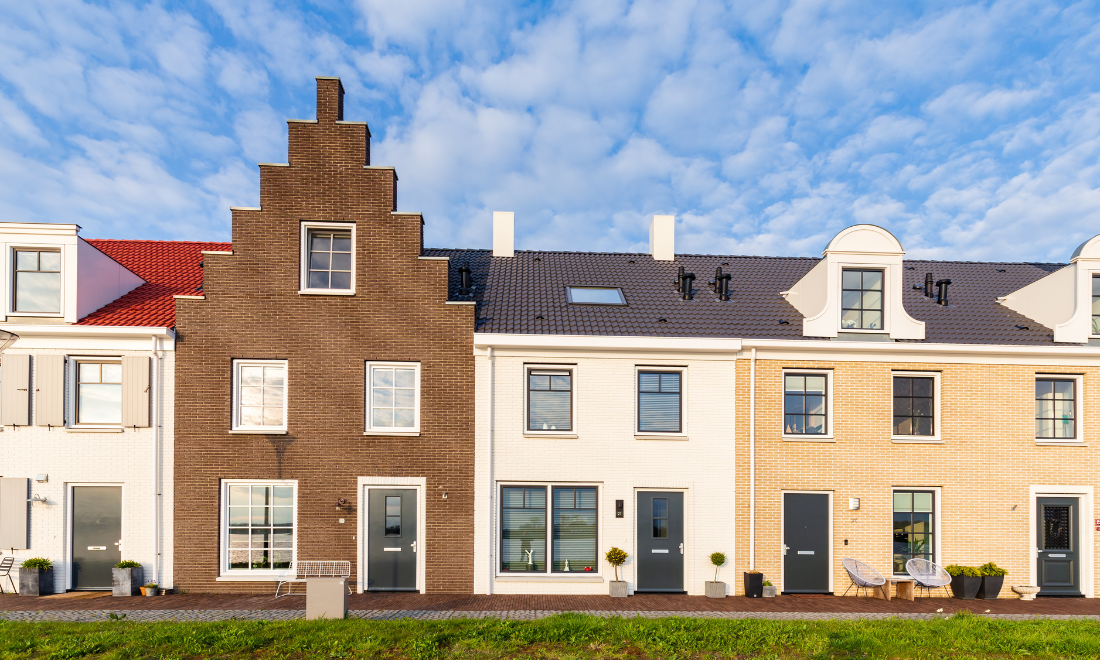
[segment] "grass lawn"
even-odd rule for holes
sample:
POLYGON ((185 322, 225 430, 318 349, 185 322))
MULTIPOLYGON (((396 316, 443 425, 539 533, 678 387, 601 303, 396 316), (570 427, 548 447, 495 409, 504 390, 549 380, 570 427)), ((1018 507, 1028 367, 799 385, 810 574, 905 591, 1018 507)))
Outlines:
POLYGON ((439 658, 489 659, 511 658, 579 659, 602 658, 774 658, 786 660, 820 658, 1100 658, 1100 621, 997 621, 964 614, 933 621, 804 622, 800 621, 609 618, 564 614, 533 622, 486 620, 418 621, 318 621, 186 623, 133 623, 125 621, 98 623, 30 623, 0 622, 0 658, 228 658, 232 659, 381 658, 432 660, 439 658))

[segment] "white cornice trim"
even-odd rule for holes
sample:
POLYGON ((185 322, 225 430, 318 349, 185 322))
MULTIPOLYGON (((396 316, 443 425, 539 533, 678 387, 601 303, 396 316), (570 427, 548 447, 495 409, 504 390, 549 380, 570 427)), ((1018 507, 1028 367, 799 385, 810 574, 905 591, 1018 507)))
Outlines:
POLYGON ((736 353, 741 349, 742 339, 727 339, 676 337, 600 336, 507 334, 499 333, 474 333, 474 346, 478 348, 538 348, 627 351, 653 350, 682 352, 713 352, 736 353))
POLYGON ((129 326, 60 325, 36 324, 30 325, 0 324, 0 330, 12 333, 20 337, 92 336, 106 336, 123 338, 128 337, 174 337, 174 332, 171 328, 159 327, 129 326))
POLYGON ((761 351, 781 351, 787 353, 799 352, 876 355, 886 355, 894 358, 905 355, 915 355, 928 356, 942 354, 985 356, 1007 355, 1016 356, 1067 357, 1100 360, 1100 347, 1082 346, 1036 346, 891 342, 871 342, 816 340, 789 340, 745 339, 743 343, 745 349, 756 348, 761 351))

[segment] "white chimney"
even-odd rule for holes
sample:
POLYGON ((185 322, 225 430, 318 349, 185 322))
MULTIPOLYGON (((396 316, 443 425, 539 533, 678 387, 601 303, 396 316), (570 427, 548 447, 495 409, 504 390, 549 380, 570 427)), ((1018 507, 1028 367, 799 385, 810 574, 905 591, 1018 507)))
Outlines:
POLYGON ((493 257, 514 257, 514 212, 493 212, 493 257))
POLYGON ((674 250, 674 215, 654 215, 650 227, 650 253, 654 260, 660 260, 671 261, 675 259, 674 250))

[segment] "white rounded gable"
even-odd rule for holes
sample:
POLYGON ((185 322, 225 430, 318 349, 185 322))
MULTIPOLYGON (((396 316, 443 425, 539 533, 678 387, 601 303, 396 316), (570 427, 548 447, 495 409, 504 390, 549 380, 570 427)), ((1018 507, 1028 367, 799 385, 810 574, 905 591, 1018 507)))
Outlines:
POLYGON ((1100 235, 1097 235, 1079 245, 1073 253, 1071 257, 1071 261, 1079 258, 1096 259, 1100 259, 1100 235))
POLYGON ((898 240, 889 231, 874 225, 862 224, 848 227, 837 234, 825 249, 825 253, 834 252, 895 254, 904 254, 904 250, 898 240))

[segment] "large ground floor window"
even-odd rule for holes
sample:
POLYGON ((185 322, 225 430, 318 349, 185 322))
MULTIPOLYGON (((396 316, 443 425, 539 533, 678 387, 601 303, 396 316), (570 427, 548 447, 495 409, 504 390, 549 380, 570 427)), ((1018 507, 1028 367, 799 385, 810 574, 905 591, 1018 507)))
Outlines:
POLYGON ((898 574, 906 574, 906 564, 910 559, 917 558, 934 561, 935 545, 934 530, 935 492, 923 490, 894 490, 893 495, 893 573, 898 574))
POLYGON ((597 554, 598 488, 594 486, 558 486, 549 484, 525 485, 505 485, 501 489, 501 572, 516 572, 535 573, 598 572, 597 554))
POLYGON ((223 553, 226 569, 233 572, 272 571, 289 569, 295 553, 295 484, 291 482, 248 482, 228 481, 223 484, 223 553))

